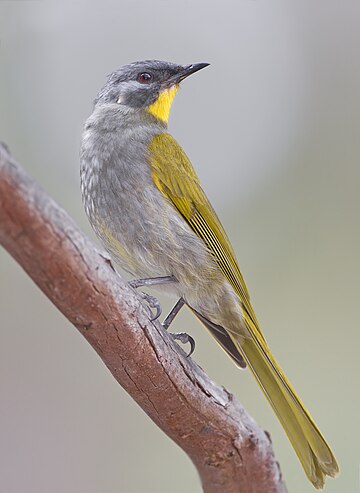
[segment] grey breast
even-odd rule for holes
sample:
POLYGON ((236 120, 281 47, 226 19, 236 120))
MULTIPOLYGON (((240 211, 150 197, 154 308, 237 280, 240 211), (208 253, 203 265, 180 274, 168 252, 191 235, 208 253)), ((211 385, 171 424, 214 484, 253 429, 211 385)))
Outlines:
POLYGON ((135 276, 144 277, 152 277, 176 274, 177 278, 185 284, 195 282, 194 275, 200 265, 206 266, 210 271, 215 268, 214 262, 201 239, 197 237, 171 204, 159 191, 153 182, 149 164, 148 145, 154 135, 164 132, 166 128, 151 117, 147 120, 143 116, 122 110, 120 105, 109 104, 96 108, 85 125, 81 149, 81 185, 85 210, 95 231, 113 258, 123 268, 135 276))

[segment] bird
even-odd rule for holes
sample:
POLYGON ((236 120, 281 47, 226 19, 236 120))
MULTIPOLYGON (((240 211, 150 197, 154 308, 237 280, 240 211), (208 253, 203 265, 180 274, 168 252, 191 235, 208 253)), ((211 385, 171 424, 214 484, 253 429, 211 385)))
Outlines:
POLYGON ((195 169, 182 148, 168 131, 168 121, 172 104, 181 82, 189 76, 208 66, 208 63, 179 64, 157 60, 146 60, 131 63, 123 66, 109 75, 107 81, 96 97, 92 113, 85 123, 81 142, 80 159, 81 190, 85 211, 95 232, 113 260, 134 278, 132 286, 153 285, 177 297, 178 301, 173 310, 164 322, 165 329, 183 305, 187 306, 205 326, 221 347, 240 368, 248 367, 265 395, 286 433, 310 482, 318 489, 323 488, 326 476, 335 477, 339 471, 335 456, 315 423, 274 358, 255 314, 247 287, 228 236, 201 185, 195 169))

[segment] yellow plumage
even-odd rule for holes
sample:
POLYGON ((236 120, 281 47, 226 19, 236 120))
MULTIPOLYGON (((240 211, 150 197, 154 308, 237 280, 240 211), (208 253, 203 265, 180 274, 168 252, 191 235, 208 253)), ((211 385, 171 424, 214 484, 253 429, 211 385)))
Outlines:
POLYGON ((160 92, 159 96, 153 104, 148 107, 148 112, 152 114, 152 115, 166 123, 168 122, 170 111, 172 104, 174 98, 179 88, 178 84, 176 84, 171 87, 160 92))
MULTIPOLYGON (((338 465, 333 454, 319 430, 292 388, 273 357, 262 333, 250 300, 249 294, 235 257, 232 247, 216 214, 202 189, 197 176, 187 156, 174 139, 167 133, 155 135, 149 147, 151 170, 154 183, 164 196, 169 200, 195 233, 203 240, 214 257, 223 274, 237 295, 242 309, 243 319, 237 330, 225 328, 243 360, 247 363, 283 426, 298 456, 307 476, 316 488, 323 488, 325 475, 334 476, 338 473, 338 465)), ((153 114, 166 121, 174 93, 165 93, 161 100, 150 107, 153 114)))

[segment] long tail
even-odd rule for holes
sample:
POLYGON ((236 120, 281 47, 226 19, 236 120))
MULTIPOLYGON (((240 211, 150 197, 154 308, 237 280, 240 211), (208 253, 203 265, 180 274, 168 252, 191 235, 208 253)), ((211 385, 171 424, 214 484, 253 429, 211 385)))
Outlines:
POLYGON ((256 333, 251 331, 249 326, 251 337, 238 339, 231 335, 246 362, 254 375, 281 423, 301 463, 308 478, 317 489, 321 489, 324 485, 326 475, 335 477, 339 470, 336 460, 330 448, 309 414, 289 383, 273 357, 264 339, 257 337, 256 333))

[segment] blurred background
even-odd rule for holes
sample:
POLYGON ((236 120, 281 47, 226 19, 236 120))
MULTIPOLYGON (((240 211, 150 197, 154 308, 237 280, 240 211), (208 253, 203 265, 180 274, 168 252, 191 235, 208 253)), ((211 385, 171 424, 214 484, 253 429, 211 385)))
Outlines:
MULTIPOLYGON (((7 143, 16 158, 93 238, 80 199, 78 150, 83 123, 92 110, 92 102, 109 72, 130 61, 153 58, 185 63, 208 61, 212 66, 186 81, 174 102, 169 129, 188 153, 232 240, 251 293, 254 305, 271 348, 334 450, 342 470, 338 480, 327 480, 327 493, 353 493, 359 489, 359 345, 360 230, 359 226, 360 134, 360 4, 358 0, 279 1, 267 0, 191 0, 81 1, 0 1, 0 139, 7 143)), ((196 493, 202 491, 196 471, 182 451, 167 438, 117 384, 93 350, 35 286, 4 250, 0 250, 0 493, 196 493)), ((198 341, 194 358, 214 380, 234 393, 262 427, 269 431, 290 493, 313 492, 281 428, 249 372, 239 372, 186 309, 176 320, 174 330, 186 330, 198 341)), ((162 299, 165 313, 174 300, 162 299)))

